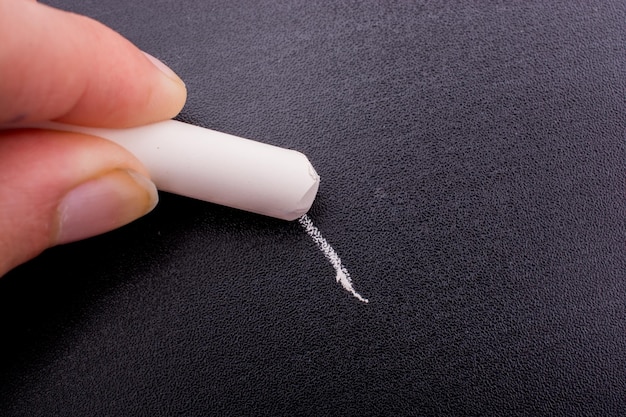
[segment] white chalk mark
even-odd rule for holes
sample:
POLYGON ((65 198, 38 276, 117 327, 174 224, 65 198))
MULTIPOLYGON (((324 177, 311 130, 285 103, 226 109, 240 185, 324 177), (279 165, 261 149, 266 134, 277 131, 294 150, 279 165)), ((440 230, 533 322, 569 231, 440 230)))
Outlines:
POLYGON ((363 298, 360 294, 355 291, 353 287, 351 277, 348 271, 342 264, 341 260, 335 251, 321 234, 319 230, 314 225, 309 217, 306 214, 298 219, 299 222, 316 244, 330 262, 336 271, 336 281, 342 285, 344 289, 351 293, 355 297, 365 303, 369 303, 368 299, 363 298))

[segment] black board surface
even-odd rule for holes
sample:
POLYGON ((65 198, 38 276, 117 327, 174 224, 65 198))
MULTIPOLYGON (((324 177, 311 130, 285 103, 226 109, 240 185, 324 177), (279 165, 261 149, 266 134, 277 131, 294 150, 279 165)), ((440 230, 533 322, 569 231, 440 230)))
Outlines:
POLYGON ((436 416, 623 415, 626 402, 626 4, 622 1, 368 1, 56 0, 47 3, 101 20, 174 69, 186 82, 190 96, 179 120, 304 152, 322 177, 321 189, 309 216, 342 259, 366 305, 337 285, 333 268, 297 222, 283 222, 165 193, 155 212, 124 228, 89 240, 52 249, 0 279, 0 416, 206 415, 221 416, 436 416))

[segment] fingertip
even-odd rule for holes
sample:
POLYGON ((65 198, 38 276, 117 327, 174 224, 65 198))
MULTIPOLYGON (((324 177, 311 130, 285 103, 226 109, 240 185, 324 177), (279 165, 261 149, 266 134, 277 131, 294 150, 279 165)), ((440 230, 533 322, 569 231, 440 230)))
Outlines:
POLYGON ((101 234, 125 225, 150 212, 156 205, 158 201, 158 195, 155 185, 145 177, 135 171, 116 168, 84 182, 74 187, 65 194, 57 206, 57 216, 54 227, 57 231, 52 244, 62 244, 72 242, 101 234))
POLYGON ((185 87, 185 83, 173 70, 160 60, 145 51, 141 51, 149 61, 167 77, 176 83, 185 87))
POLYGON ((158 81, 155 82, 156 88, 156 93, 152 98, 154 110, 145 113, 151 118, 139 124, 151 123, 175 117, 183 108, 187 98, 187 90, 184 81, 168 66, 160 60, 145 51, 140 51, 153 66, 160 72, 158 81))

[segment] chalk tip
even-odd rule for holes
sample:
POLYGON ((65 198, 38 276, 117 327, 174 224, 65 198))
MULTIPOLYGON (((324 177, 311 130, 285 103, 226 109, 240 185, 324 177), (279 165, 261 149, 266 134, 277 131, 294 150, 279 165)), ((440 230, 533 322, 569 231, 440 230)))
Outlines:
POLYGON ((316 197, 319 187, 320 182, 319 177, 311 165, 310 171, 312 171, 311 178, 311 183, 309 187, 298 202, 294 207, 294 209, 285 214, 284 219, 291 221, 295 220, 301 217, 308 212, 312 205, 316 197))

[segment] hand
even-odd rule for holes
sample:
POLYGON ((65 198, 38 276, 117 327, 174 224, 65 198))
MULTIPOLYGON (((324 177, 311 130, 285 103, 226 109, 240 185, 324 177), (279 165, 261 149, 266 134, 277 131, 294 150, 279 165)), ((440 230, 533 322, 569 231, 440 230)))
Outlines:
POLYGON ((29 129, 7 129, 16 123, 53 120, 67 123, 100 127, 129 127, 171 118, 181 110, 186 99, 186 90, 182 81, 165 65, 142 52, 114 31, 88 18, 54 9, 31 0, 0 0, 0 130, 0 164, 0 276, 15 266, 32 258, 48 247, 89 237, 117 228, 149 212, 156 204, 158 197, 147 171, 137 159, 116 144, 94 136, 29 129))

